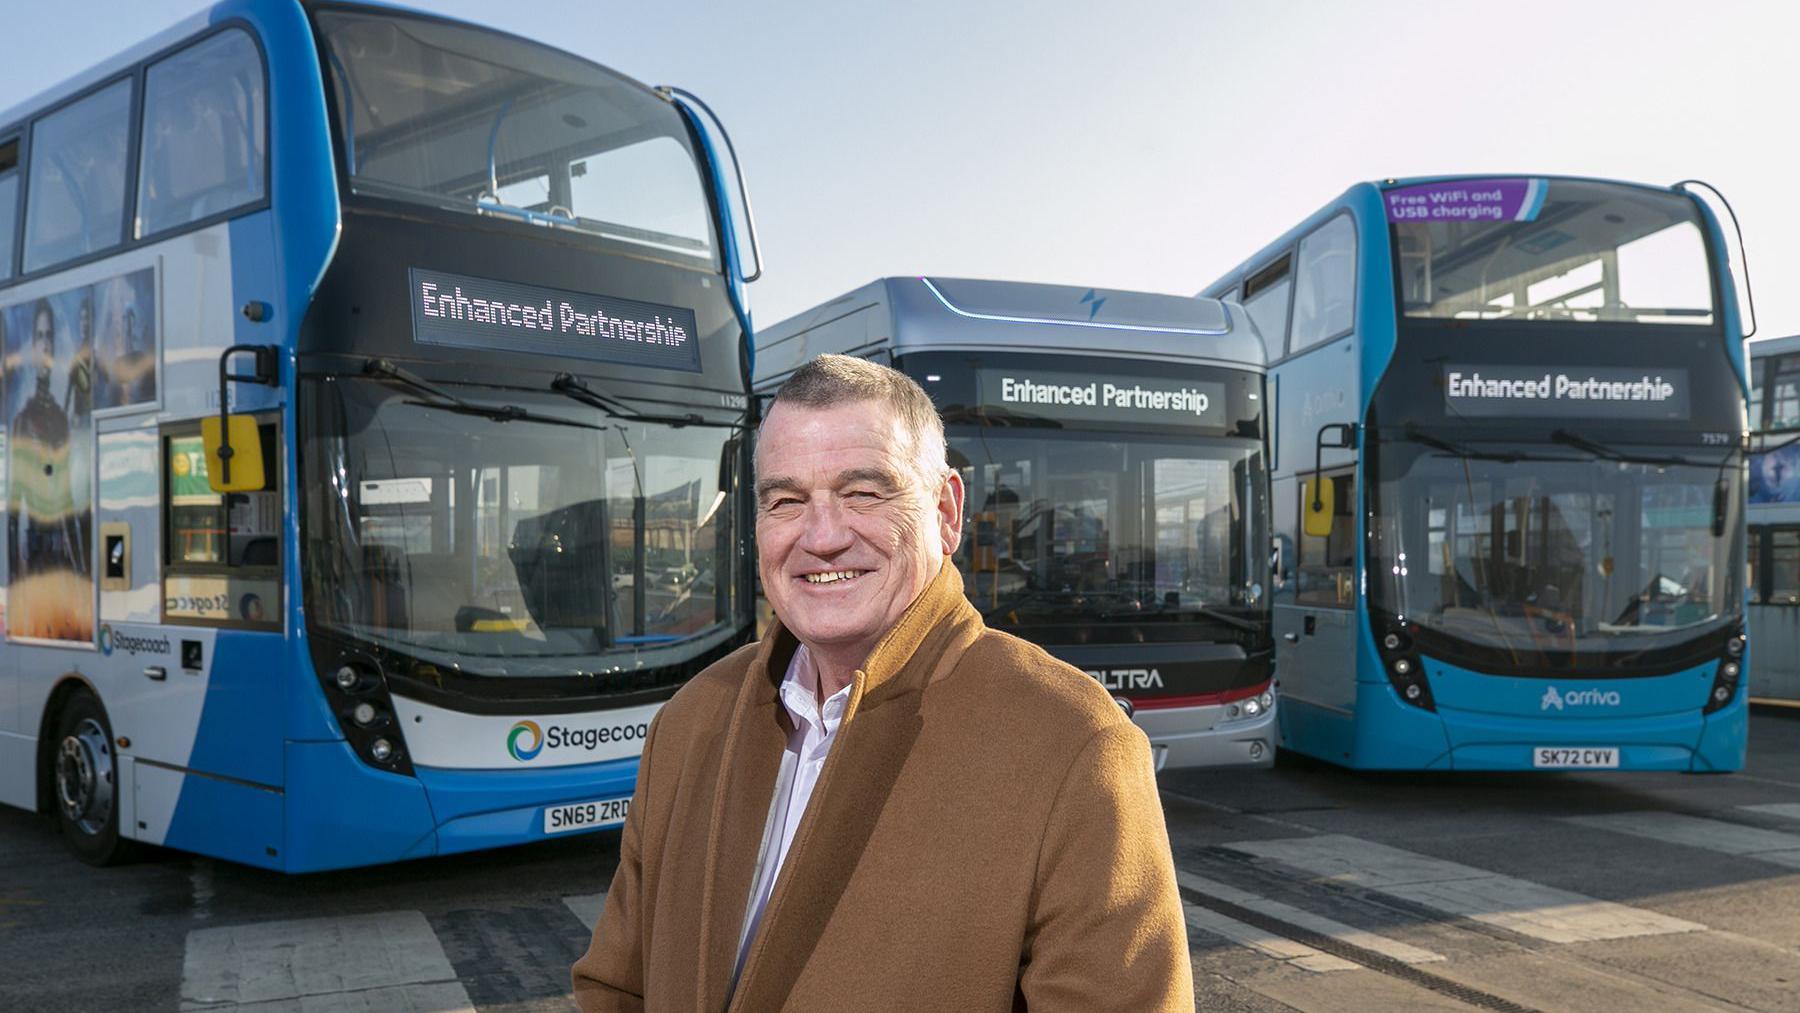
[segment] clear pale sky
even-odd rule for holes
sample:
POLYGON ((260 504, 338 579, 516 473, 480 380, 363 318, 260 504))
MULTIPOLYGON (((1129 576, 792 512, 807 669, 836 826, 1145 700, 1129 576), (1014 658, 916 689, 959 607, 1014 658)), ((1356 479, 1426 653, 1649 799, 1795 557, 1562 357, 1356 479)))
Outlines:
MULTIPOLYGON (((1759 338, 1800 333, 1800 147, 1794 120, 1800 81, 1791 50, 1800 32, 1800 5, 1769 2, 1360 2, 1032 2, 815 0, 730 4, 674 0, 629 4, 608 0, 439 1, 431 9, 555 43, 654 84, 677 84, 705 96, 731 128, 747 170, 768 270, 752 291, 756 321, 769 324, 881 275, 927 273, 1192 293, 1357 180, 1442 173, 1570 173, 1663 183, 1700 176, 1724 190, 1742 221, 1760 317, 1759 338)), ((8 6, 8 58, 0 68, 0 107, 7 107, 199 9, 191 0, 61 0, 8 6)))

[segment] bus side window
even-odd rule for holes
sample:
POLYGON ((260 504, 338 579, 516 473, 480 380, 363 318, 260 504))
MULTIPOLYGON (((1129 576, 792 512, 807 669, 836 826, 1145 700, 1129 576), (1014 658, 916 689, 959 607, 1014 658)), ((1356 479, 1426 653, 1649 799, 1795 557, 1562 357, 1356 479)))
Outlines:
POLYGON ((1785 355, 1772 360, 1771 367, 1773 374, 1769 398, 1765 410, 1765 428, 1772 430, 1800 426, 1800 355, 1785 355))
POLYGON ((1747 532, 1747 552, 1746 587, 1750 602, 1754 604, 1764 603, 1766 599, 1757 576, 1765 571, 1761 564, 1761 547, 1763 543, 1763 528, 1751 525, 1747 532))
POLYGON ((1267 357, 1271 362, 1283 356, 1285 352, 1292 285, 1290 270, 1292 259, 1291 254, 1285 254, 1247 277, 1243 287, 1243 305, 1264 341, 1267 357))
POLYGON ((20 177, 18 171, 19 140, 15 137, 0 143, 0 279, 8 278, 13 274, 14 262, 14 243, 16 228, 20 177))
MULTIPOLYGON (((1356 513, 1355 475, 1353 467, 1324 473, 1332 480, 1332 527, 1329 535, 1322 538, 1305 534, 1303 527, 1299 529, 1298 556, 1294 569, 1297 580, 1296 603, 1303 606, 1349 608, 1354 602, 1355 583, 1354 576, 1356 513)), ((1296 484, 1299 497, 1311 496, 1313 480, 1311 476, 1296 484)))
POLYGON ((1768 359, 1756 358, 1751 361, 1751 378, 1749 386, 1748 417, 1749 428, 1753 431, 1764 429, 1764 417, 1763 413, 1764 401, 1765 367, 1768 359))
POLYGON ((227 29, 149 67, 146 77, 135 235, 139 238, 220 214, 260 200, 264 193, 266 135, 263 67, 256 46, 243 30, 227 29))
POLYGON ((124 212, 133 82, 126 78, 37 120, 32 126, 23 269, 29 273, 123 243, 124 212))
POLYGON ((1800 605, 1800 527, 1765 529, 1770 545, 1767 602, 1771 604, 1800 605))
POLYGON ((1352 329, 1355 292, 1355 229, 1351 217, 1346 213, 1335 217, 1310 233, 1299 244, 1291 327, 1291 350, 1296 353, 1348 333, 1352 329))
POLYGON ((282 495, 279 486, 278 422, 272 417, 258 419, 268 468, 268 487, 256 492, 217 494, 208 482, 208 461, 197 423, 168 426, 163 432, 165 553, 163 580, 163 617, 166 622, 275 628, 281 625, 282 495))

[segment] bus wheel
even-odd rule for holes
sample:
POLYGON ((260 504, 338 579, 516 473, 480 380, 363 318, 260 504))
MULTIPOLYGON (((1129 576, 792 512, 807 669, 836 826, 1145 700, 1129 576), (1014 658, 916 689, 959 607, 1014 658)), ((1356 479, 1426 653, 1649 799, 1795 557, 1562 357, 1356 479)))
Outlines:
POLYGON ((54 753, 55 810, 61 832, 75 854, 86 863, 99 866, 114 864, 126 856, 129 842, 120 839, 118 824, 119 789, 111 729, 100 703, 87 691, 79 691, 67 701, 58 723, 58 738, 54 753))

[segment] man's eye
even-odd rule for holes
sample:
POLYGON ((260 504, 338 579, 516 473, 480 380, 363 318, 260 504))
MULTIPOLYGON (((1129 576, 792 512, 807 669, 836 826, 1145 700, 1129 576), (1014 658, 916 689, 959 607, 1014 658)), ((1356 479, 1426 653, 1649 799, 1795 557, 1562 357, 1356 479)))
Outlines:
POLYGON ((879 493, 871 490, 853 490, 846 493, 846 498, 857 499, 873 500, 881 498, 879 493))

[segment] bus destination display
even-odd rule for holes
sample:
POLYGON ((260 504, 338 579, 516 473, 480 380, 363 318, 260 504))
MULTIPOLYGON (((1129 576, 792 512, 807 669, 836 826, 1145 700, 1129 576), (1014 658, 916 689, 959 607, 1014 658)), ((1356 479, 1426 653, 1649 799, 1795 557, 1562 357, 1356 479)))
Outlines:
POLYGON ((414 337, 420 343, 576 357, 611 363, 698 372, 701 368, 696 319, 692 310, 609 296, 507 282, 413 268, 409 271, 414 337))
POLYGON ((1571 417, 1642 420, 1686 420, 1690 416, 1687 372, 1683 369, 1589 368, 1563 371, 1514 366, 1449 366, 1445 368, 1444 385, 1447 411, 1453 415, 1491 417, 1514 416, 1571 417))
POLYGON ((1000 414, 1045 418, 1069 422, 1221 429, 1226 426, 1227 409, 1225 384, 1212 381, 1167 381, 1141 377, 1100 379, 1084 374, 980 368, 977 372, 977 393, 983 409, 1000 414))

